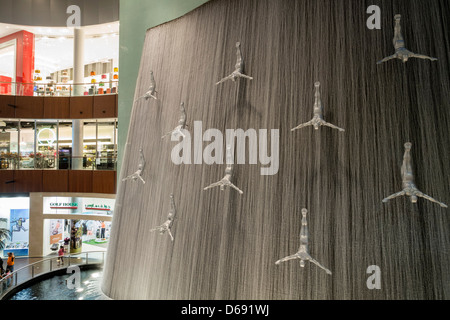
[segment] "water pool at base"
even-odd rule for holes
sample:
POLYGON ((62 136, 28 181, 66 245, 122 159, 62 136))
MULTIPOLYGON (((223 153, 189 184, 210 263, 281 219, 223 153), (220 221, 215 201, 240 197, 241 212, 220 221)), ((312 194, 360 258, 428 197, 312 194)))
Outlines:
POLYGON ((72 274, 58 275, 44 280, 30 286, 14 294, 9 300, 102 300, 107 299, 101 291, 100 286, 103 270, 101 269, 89 269, 80 271, 80 279, 81 279, 79 288, 69 289, 66 283, 66 281, 72 274))

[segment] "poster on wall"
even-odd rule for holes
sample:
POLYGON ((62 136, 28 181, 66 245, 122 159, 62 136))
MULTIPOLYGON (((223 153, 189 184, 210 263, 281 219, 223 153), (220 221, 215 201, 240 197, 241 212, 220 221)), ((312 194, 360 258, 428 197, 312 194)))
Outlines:
POLYGON ((55 219, 50 221, 50 243, 51 245, 56 244, 63 240, 64 223, 63 219, 55 219))
POLYGON ((71 254, 75 253, 79 253, 82 252, 82 229, 83 231, 82 224, 82 220, 71 220, 71 226, 70 247, 70 252, 71 254))
POLYGON ((10 241, 5 248, 4 253, 13 252, 15 256, 28 256, 29 240, 29 209, 10 209, 10 230, 11 236, 10 241))

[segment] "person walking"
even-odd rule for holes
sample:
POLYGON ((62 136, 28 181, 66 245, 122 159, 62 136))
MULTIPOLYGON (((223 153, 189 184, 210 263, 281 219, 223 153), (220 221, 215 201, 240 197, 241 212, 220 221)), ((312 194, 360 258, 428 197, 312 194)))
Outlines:
POLYGON ((60 264, 64 265, 63 256, 64 258, 64 246, 60 246, 60 248, 58 252, 58 267, 60 264))
POLYGON ((9 269, 12 273, 14 271, 14 267, 15 259, 14 253, 10 252, 8 254, 7 265, 7 269, 6 267, 7 272, 9 269))

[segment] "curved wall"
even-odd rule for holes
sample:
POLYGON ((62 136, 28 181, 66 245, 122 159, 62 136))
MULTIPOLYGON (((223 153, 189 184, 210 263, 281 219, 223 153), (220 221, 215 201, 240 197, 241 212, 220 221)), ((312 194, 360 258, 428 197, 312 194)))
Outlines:
POLYGON ((154 71, 160 100, 140 100, 133 107, 120 180, 137 170, 139 149, 143 147, 146 160, 145 183, 127 181, 119 183, 110 241, 102 286, 104 293, 115 299, 450 299, 449 211, 421 198, 416 205, 403 196, 383 205, 381 199, 401 189, 400 167, 406 140, 413 143, 412 155, 418 188, 449 205, 449 136, 450 117, 449 30, 450 4, 446 0, 378 1, 382 11, 382 30, 369 30, 366 26, 368 1, 215 0, 178 19, 147 31, 135 96, 141 96, 149 87, 149 71, 154 71), (170 155, 175 143, 159 137, 176 126, 179 116, 178 108, 181 101, 185 102, 189 129, 192 133, 193 121, 202 121, 204 129, 280 129, 280 167, 277 176, 260 176, 260 165, 236 165, 234 183, 244 191, 243 196, 232 190, 202 189, 224 176, 224 165, 173 165, 170 155), (393 53, 393 15, 402 13, 403 34, 409 49, 440 58, 437 62, 414 59, 404 64, 397 60, 377 66, 378 60, 393 53), (309 262, 302 270, 297 260, 275 265, 275 261, 298 251, 301 211, 305 207, 309 209, 310 254, 334 273, 330 276, 309 262), (324 127, 315 132, 311 127, 292 133, 290 129, 312 118, 315 81, 320 81, 326 120, 346 129, 344 133, 324 127), (235 41, 241 41, 246 70, 254 79, 213 85, 232 71, 236 62, 235 41), (167 220, 170 193, 174 194, 179 216, 172 230, 176 241, 148 230, 167 220), (382 290, 368 290, 366 269, 372 265, 380 266, 382 290))

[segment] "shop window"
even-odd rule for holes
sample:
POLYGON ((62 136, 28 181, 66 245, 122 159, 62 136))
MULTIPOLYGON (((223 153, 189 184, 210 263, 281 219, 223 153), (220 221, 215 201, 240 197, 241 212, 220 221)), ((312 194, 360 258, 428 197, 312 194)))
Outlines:
POLYGON ((19 133, 19 138, 20 144, 19 142, 20 158, 20 168, 29 169, 34 169, 35 157, 35 121, 21 121, 19 128, 20 132, 19 133))
POLYGON ((99 122, 98 125, 97 151, 97 156, 99 159, 97 166, 97 169, 104 170, 113 170, 115 167, 116 150, 116 146, 115 139, 116 141, 115 121, 110 122, 99 122))
POLYGON ((57 145, 58 137, 57 122, 37 121, 36 126, 36 140, 37 142, 35 160, 35 168, 40 169, 56 169, 57 167, 56 163, 57 159, 57 145))
POLYGON ((0 169, 18 169, 19 165, 19 156, 18 143, 19 139, 18 122, 16 121, 0 121, 0 169))
POLYGON ((72 144, 72 121, 63 121, 58 122, 58 169, 62 169, 62 170, 71 168, 72 144))

